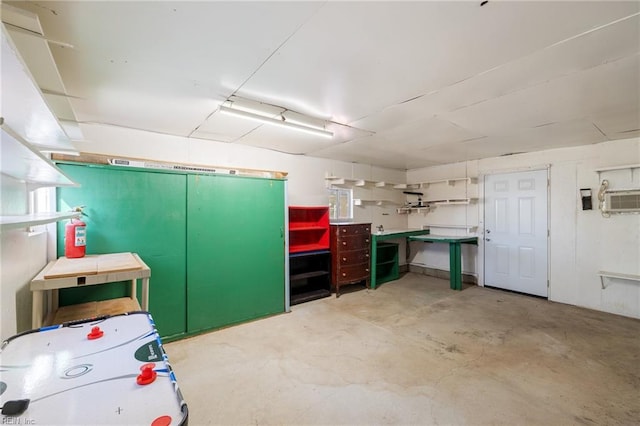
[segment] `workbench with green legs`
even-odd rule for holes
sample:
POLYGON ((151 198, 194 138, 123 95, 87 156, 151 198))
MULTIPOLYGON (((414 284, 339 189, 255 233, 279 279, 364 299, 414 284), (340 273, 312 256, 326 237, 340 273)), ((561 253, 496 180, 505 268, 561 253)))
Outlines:
POLYGON ((449 243, 450 270, 450 288, 454 290, 462 290, 461 244, 468 244, 477 245, 477 236, 453 236, 431 235, 425 236, 413 236, 409 237, 409 241, 420 241, 430 243, 449 243))

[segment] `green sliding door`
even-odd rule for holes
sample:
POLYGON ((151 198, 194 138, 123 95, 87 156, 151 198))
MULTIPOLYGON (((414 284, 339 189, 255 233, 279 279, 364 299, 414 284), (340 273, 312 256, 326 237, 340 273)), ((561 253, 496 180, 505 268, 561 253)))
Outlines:
POLYGON ((284 311, 284 182, 280 180, 245 178, 217 175, 188 175, 187 196, 187 273, 188 281, 187 304, 187 329, 189 333, 216 328, 284 311))
MULTIPOLYGON (((81 184, 80 188, 64 187, 58 189, 57 206, 59 211, 68 211, 72 206, 84 205, 87 216, 83 219, 87 224, 87 254, 126 252, 138 253, 151 270, 149 310, 153 316, 161 336, 175 336, 186 332, 186 205, 187 175, 141 171, 81 165, 59 164, 60 168, 75 181, 81 184)), ((60 290, 60 304, 65 305, 128 295, 125 283, 60 290)), ((58 224, 58 256, 64 256, 64 221, 58 224)))

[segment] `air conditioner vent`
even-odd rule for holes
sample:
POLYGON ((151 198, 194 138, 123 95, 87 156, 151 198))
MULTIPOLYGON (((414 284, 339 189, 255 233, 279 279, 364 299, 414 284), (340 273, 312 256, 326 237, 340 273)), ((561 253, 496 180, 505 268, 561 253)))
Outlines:
POLYGON ((604 192, 604 202, 602 208, 603 213, 633 213, 640 212, 640 189, 633 189, 631 190, 609 190, 604 192))

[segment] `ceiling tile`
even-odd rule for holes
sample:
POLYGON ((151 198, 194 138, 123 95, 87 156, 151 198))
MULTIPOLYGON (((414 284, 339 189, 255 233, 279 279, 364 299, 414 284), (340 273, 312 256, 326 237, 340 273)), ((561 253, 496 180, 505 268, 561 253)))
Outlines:
POLYGON ((472 2, 328 2, 289 40, 264 65, 239 91, 242 95, 289 107, 311 115, 329 117, 338 122, 349 123, 411 98, 449 85, 529 54, 562 40, 637 11, 639 6, 627 3, 515 2, 494 2, 483 8, 472 2), (540 23, 544 23, 545 30, 540 32, 540 23))
POLYGON ((617 139, 627 137, 634 137, 640 127, 640 114, 638 109, 627 109, 629 110, 613 111, 607 114, 598 114, 597 117, 593 118, 593 123, 611 139, 617 139))
POLYGON ((581 72, 574 73, 545 83, 449 113, 441 115, 460 126, 487 135, 494 135, 517 129, 524 129, 562 121, 594 116, 614 110, 634 109, 639 110, 638 102, 640 66, 638 54, 628 57, 581 72))
POLYGON ((305 154, 337 143, 332 139, 328 139, 323 137, 280 128, 265 124, 261 124, 252 131, 234 141, 234 143, 264 148, 291 154, 305 154))

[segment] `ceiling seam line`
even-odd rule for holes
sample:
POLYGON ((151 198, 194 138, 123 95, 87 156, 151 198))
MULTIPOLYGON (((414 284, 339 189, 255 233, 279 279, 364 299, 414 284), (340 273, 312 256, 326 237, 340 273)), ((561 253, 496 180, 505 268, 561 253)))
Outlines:
MULTIPOLYGON (((445 86, 413 97, 407 100, 395 103, 383 108, 380 110, 364 116, 350 122, 349 124, 355 122, 362 120, 370 116, 381 112, 385 110, 402 104, 410 101, 434 94, 441 91, 455 86, 465 81, 494 71, 498 69, 521 60, 528 57, 551 48, 558 46, 570 41, 607 27, 624 21, 640 15, 640 11, 588 30, 581 33, 546 46, 539 49, 526 55, 495 66, 488 69, 445 86)), ((446 112, 452 112, 465 107, 463 107, 446 112)), ((481 101, 477 103, 484 102, 485 101, 481 101)), ((475 103, 470 105, 475 105, 475 103)))
POLYGON ((235 89, 229 97, 235 96, 238 91, 264 66, 286 43, 295 35, 299 32, 301 28, 307 24, 318 12, 327 2, 325 1, 303 22, 284 40, 282 42, 272 53, 268 55, 260 65, 235 89))
MULTIPOLYGON (((295 34, 315 16, 320 8, 324 6, 325 2, 309 16, 309 18, 302 23, 265 59, 235 90, 226 98, 227 100, 236 94, 258 71, 265 65, 267 61, 273 57, 295 34)), ((213 110, 206 118, 187 135, 187 137, 191 137, 202 125, 206 123, 209 118, 219 110, 219 107, 213 110)), ((242 137, 246 136, 248 134, 244 134, 242 137)), ((236 139, 237 140, 241 139, 241 137, 236 139)))
MULTIPOLYGON (((446 114, 454 112, 480 104, 486 102, 497 99, 539 86, 553 81, 579 73, 593 70, 599 67, 607 65, 636 56, 640 55, 640 52, 636 52, 629 55, 617 58, 604 62, 599 63, 587 68, 582 69, 565 73, 552 78, 507 92, 495 97, 485 99, 478 101, 452 109, 440 114, 446 114)), ((439 116, 436 113, 434 117, 439 116)))

